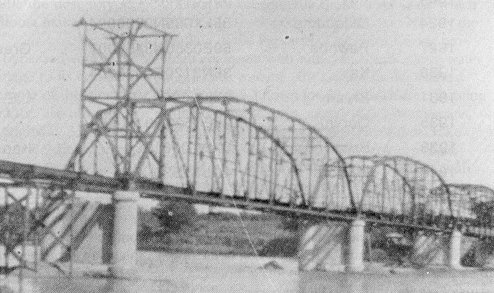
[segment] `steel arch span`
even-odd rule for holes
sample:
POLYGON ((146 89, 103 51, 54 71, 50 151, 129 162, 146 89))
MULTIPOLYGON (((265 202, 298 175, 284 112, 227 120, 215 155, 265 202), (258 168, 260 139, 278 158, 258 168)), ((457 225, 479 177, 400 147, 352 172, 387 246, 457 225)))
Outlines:
POLYGON ((494 235, 494 216, 493 212, 494 206, 494 190, 491 188, 483 185, 469 184, 448 184, 451 195, 453 213, 458 220, 460 227, 465 234, 476 236, 490 236, 494 235))
POLYGON ((395 168, 381 158, 365 156, 350 156, 345 159, 351 178, 354 199, 359 214, 365 214, 374 215, 380 218, 388 218, 393 221, 401 222, 411 224, 417 224, 416 209, 416 202, 413 188, 405 177, 395 168))
MULTIPOLYGON (((452 229, 456 223, 456 215, 452 213, 451 195, 448 185, 437 171, 430 166, 419 161, 404 156, 349 156, 344 159, 351 183, 352 195, 351 201, 357 214, 373 217, 412 226, 426 226, 446 230, 452 229), (444 192, 437 192, 438 188, 444 192)), ((339 164, 335 162, 332 166, 339 164)))
POLYGON ((429 165, 411 158, 403 156, 384 156, 383 160, 388 164, 399 170, 413 188, 417 204, 417 213, 419 213, 420 224, 428 226, 440 227, 442 229, 452 229, 455 227, 457 220, 452 210, 451 193, 446 182, 439 172, 429 165), (439 187, 445 192, 435 192, 439 187))
POLYGON ((119 113, 115 110, 123 106, 118 104, 99 111, 87 125, 68 165, 68 169, 109 176, 129 175, 153 180, 168 185, 187 188, 193 193, 199 192, 238 197, 255 200, 266 200, 292 206, 306 206, 316 208, 328 208, 328 195, 338 188, 338 193, 351 193, 348 176, 343 159, 334 146, 319 132, 301 120, 259 104, 228 97, 169 97, 162 99, 142 99, 131 101, 133 117, 132 134, 123 138, 118 136, 119 130, 108 126, 115 124, 119 113), (332 174, 324 171, 323 166, 335 161, 339 161, 339 172, 332 174), (122 148, 130 145, 132 158, 129 163, 125 163, 122 148))
POLYGON ((107 176, 129 176, 149 179, 170 186, 182 188, 192 194, 197 193, 239 198, 295 207, 305 207, 316 210, 364 216, 396 224, 450 230, 456 223, 451 204, 451 197, 448 186, 440 174, 430 166, 411 158, 396 156, 356 156, 343 158, 327 138, 301 120, 259 104, 229 97, 168 97, 161 99, 139 99, 121 102, 97 112, 87 125, 79 143, 68 164, 69 169, 107 176), (119 136, 120 129, 112 129, 118 117, 118 108, 124 107, 126 103, 132 103, 132 134, 125 136, 119 136), (132 159, 126 164, 124 149, 130 146, 132 159), (446 192, 437 192, 438 187, 446 192))

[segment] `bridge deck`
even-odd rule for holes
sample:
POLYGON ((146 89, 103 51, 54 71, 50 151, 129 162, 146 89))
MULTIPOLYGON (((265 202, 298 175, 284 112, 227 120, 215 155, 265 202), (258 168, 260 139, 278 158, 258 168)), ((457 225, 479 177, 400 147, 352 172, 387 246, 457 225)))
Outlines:
MULTIPOLYGON (((98 193, 111 193, 117 190, 127 190, 132 184, 132 189, 140 192, 142 197, 155 199, 172 198, 180 199, 195 203, 213 204, 218 206, 231 207, 290 215, 296 215, 300 217, 316 218, 321 220, 344 221, 351 221, 359 217, 371 223, 439 232, 446 229, 434 226, 434 222, 446 219, 442 217, 432 218, 426 223, 419 223, 396 221, 396 215, 388 214, 377 214, 370 211, 364 211, 359 215, 350 210, 332 210, 301 205, 295 206, 287 203, 273 202, 267 200, 251 199, 241 196, 226 196, 216 193, 192 191, 190 189, 165 185, 148 179, 123 177, 119 178, 113 178, 70 171, 0 160, 0 175, 12 182, 3 182, 0 185, 17 187, 36 184, 54 185, 61 186, 69 190, 98 193)), ((468 233, 482 232, 480 228, 475 229, 468 229, 468 233)))

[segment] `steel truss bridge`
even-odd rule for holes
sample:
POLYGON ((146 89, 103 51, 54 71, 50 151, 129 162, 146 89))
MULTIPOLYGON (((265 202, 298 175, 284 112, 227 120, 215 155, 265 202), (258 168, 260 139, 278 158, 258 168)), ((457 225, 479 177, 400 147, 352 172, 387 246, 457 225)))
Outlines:
POLYGON ((143 197, 162 199, 174 198, 193 202, 271 212, 292 216, 339 221, 350 221, 357 218, 380 225, 448 233, 455 229, 474 237, 493 237, 494 191, 486 186, 450 184, 431 166, 411 158, 400 156, 343 156, 327 136, 299 118, 255 102, 232 97, 210 96, 191 96, 175 97, 165 95, 165 60, 173 35, 138 21, 111 23, 89 23, 83 19, 76 25, 83 28, 83 66, 81 94, 81 131, 80 138, 65 168, 57 169, 0 161, 0 197, 4 202, 1 206, 0 241, 4 248, 5 267, 14 262, 25 267, 36 267, 39 259, 49 262, 72 259, 70 255, 80 245, 91 229, 106 212, 101 205, 77 200, 75 192, 107 193, 130 188, 139 191, 143 197), (41 246, 41 250, 28 251, 30 246, 41 246), (34 254, 32 263, 27 260, 29 253, 34 254))

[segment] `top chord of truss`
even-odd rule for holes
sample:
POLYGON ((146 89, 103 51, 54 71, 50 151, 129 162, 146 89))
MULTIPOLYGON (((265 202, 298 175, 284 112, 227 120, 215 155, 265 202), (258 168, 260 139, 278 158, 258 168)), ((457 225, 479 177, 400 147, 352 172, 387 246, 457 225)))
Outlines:
POLYGON ((86 21, 85 18, 81 18, 74 26, 76 27, 83 26, 91 27, 98 30, 105 32, 111 35, 115 38, 121 38, 132 37, 136 38, 157 37, 173 37, 177 35, 162 30, 149 25, 145 22, 137 20, 124 21, 106 22, 91 23, 86 21))

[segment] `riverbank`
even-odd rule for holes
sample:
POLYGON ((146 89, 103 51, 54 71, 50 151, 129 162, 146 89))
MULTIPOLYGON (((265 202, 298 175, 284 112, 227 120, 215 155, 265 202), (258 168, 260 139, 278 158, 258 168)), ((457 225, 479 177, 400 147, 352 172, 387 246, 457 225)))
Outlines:
POLYGON ((226 213, 224 214, 204 214, 195 216, 191 225, 182 229, 177 233, 167 233, 160 229, 159 225, 150 214, 142 214, 139 226, 138 249, 144 251, 166 252, 173 253, 213 254, 224 255, 256 255, 276 257, 296 257, 298 241, 296 233, 283 229, 282 217, 271 214, 245 214, 239 215, 226 213))

